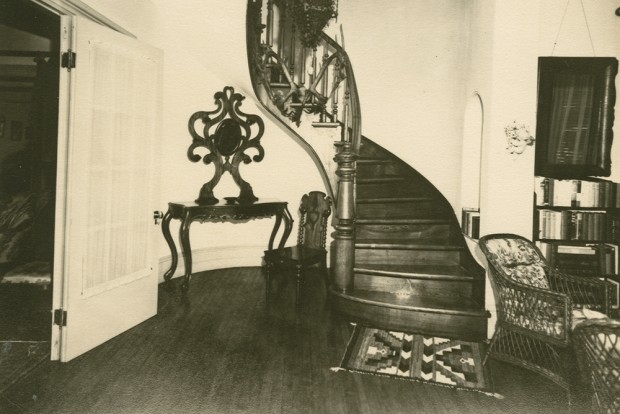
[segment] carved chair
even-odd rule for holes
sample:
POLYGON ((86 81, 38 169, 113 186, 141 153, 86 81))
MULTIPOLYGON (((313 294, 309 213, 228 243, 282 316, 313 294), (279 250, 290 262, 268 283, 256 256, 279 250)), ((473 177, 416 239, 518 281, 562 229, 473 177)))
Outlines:
POLYGON ((325 193, 317 191, 312 191, 302 197, 299 210, 300 219, 297 243, 295 246, 266 250, 264 257, 266 268, 266 294, 268 299, 271 288, 271 276, 275 267, 287 269, 294 268, 296 277, 296 294, 295 305, 299 305, 300 290, 306 268, 318 264, 324 276, 326 287, 329 283, 326 264, 326 243, 327 221, 331 213, 331 198, 327 197, 325 193))
POLYGON ((605 317, 611 305, 613 285, 597 278, 578 277, 561 273, 556 269, 551 268, 539 249, 527 239, 513 234, 491 234, 481 238, 478 244, 488 260, 488 272, 496 303, 497 315, 496 329, 490 344, 485 363, 489 356, 536 372, 548 378, 569 392, 574 385, 575 369, 571 345, 572 329, 577 323, 586 319, 605 317))
POLYGON ((596 319, 582 322, 576 326, 573 332, 574 348, 584 381, 589 387, 592 394, 592 411, 598 413, 620 413, 620 322, 609 319, 596 319))

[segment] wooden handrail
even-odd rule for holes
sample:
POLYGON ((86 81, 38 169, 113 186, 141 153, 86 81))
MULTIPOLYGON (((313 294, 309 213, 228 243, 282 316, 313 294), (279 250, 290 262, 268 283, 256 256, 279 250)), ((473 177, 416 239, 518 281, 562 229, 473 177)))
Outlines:
POLYGON ((303 46, 290 16, 280 2, 269 0, 248 0, 247 36, 248 44, 248 59, 254 89, 259 100, 266 98, 271 102, 261 102, 269 109, 275 107, 282 117, 288 118, 299 127, 303 112, 315 117, 314 126, 340 127, 341 137, 335 160, 338 166, 334 172, 338 178, 338 187, 335 195, 336 211, 333 222, 335 230, 332 258, 332 277, 336 291, 345 292, 353 288, 353 274, 355 234, 354 228, 355 214, 355 172, 357 155, 361 144, 361 113, 359 96, 351 62, 344 48, 324 32, 319 35, 319 44, 311 50, 303 46), (307 60, 311 62, 308 69, 307 60))

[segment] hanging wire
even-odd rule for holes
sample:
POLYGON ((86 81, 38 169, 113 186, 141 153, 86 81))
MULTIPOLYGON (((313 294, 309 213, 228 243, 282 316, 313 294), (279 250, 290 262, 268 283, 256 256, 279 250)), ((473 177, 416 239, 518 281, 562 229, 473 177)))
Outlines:
POLYGON ((557 44, 563 23, 567 12, 570 1, 571 0, 567 0, 567 2, 564 11, 556 37, 555 42, 554 42, 551 54, 551 56, 553 56, 555 48, 557 44))
POLYGON ((588 21, 586 14, 585 8, 583 2, 583 0, 580 0, 582 11, 586 25, 588 32, 589 37, 592 50, 593 54, 593 56, 596 56, 596 54, 594 46, 592 37, 589 26, 588 21))
MULTIPOLYGON (((582 12, 588 33, 590 43, 592 50, 593 56, 596 56, 593 40, 590 29, 584 5, 583 0, 580 1, 582 12)), ((567 12, 569 5, 571 0, 567 0, 563 15, 556 36, 554 44, 552 49, 551 56, 553 56, 561 31, 567 12)))

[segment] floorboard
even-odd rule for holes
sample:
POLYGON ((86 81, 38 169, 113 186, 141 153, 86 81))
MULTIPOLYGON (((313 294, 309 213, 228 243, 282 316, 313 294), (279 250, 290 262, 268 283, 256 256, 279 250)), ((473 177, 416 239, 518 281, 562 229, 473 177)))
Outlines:
POLYGON ((295 312, 293 282, 276 289, 268 307, 265 301, 263 276, 259 268, 234 268, 201 273, 194 276, 186 299, 178 291, 170 292, 160 288, 158 315, 69 363, 47 362, 0 395, 0 413, 132 413, 270 413, 368 414, 381 413, 567 413, 566 396, 562 390, 538 376, 518 368, 492 361, 491 366, 496 391, 505 397, 500 399, 477 393, 406 381, 346 372, 332 372, 329 368, 339 365, 352 329, 349 323, 331 312, 320 277, 309 277, 304 288, 301 309, 295 312))

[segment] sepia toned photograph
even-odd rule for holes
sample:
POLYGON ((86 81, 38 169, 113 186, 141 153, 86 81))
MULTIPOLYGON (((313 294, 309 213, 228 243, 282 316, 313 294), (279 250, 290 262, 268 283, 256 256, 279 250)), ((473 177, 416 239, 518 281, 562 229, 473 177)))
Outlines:
POLYGON ((617 96, 620 47, 620 2, 616 0, 259 0, 1 0, 0 5, 0 414, 74 414, 199 414, 620 413, 620 157, 617 96))

